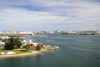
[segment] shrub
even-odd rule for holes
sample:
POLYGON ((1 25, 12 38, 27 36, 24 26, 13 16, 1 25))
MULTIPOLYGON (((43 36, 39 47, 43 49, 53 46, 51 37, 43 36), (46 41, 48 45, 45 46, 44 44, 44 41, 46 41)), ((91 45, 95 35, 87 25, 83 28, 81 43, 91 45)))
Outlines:
POLYGON ((27 47, 25 46, 21 47, 25 49, 27 47))
POLYGON ((36 50, 41 50, 41 47, 39 43, 36 48, 36 50))
POLYGON ((33 51, 30 50, 30 45, 28 45, 24 46, 24 47, 27 53, 28 51, 29 53, 33 51))

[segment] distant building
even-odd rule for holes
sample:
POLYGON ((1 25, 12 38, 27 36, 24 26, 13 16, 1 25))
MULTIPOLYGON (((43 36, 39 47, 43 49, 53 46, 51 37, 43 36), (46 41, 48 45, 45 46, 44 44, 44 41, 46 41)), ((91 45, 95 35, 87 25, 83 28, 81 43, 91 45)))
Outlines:
POLYGON ((0 36, 2 33, 3 32, 0 32, 0 36))
POLYGON ((1 36, 0 38, 3 39, 9 39, 11 37, 7 36, 1 36))
POLYGON ((97 33, 100 33, 100 31, 97 31, 97 33))
POLYGON ((59 32, 61 31, 58 30, 54 31, 54 33, 61 33, 59 32))
POLYGON ((74 31, 68 31, 68 33, 77 33, 74 31))
POLYGON ((10 30, 9 32, 8 30, 8 34, 12 34, 13 35, 18 33, 14 30, 10 30))
POLYGON ((53 34, 54 32, 53 31, 49 31, 49 34, 53 34))
POLYGON ((48 33, 48 30, 45 30, 45 33, 48 33))
POLYGON ((24 32, 19 32, 19 36, 34 36, 34 33, 30 31, 29 32, 23 31, 24 32))

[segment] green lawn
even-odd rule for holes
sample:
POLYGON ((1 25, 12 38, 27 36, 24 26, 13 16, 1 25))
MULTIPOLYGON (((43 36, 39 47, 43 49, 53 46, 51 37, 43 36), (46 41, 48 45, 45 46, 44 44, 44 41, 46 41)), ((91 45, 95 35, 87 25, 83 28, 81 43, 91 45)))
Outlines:
POLYGON ((1 56, 1 52, 10 52, 11 51, 16 53, 17 54, 21 54, 27 52, 24 50, 4 50, 0 48, 0 54, 1 56))

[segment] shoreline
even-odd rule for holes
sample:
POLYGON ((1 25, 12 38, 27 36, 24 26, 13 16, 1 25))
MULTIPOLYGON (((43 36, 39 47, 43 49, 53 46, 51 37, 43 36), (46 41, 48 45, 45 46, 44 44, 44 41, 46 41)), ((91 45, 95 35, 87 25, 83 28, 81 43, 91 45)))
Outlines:
POLYGON ((27 56, 40 54, 42 50, 43 51, 48 51, 44 49, 43 49, 40 51, 34 51, 31 53, 25 53, 12 55, 0 55, 0 58, 5 58, 14 57, 18 57, 27 56))

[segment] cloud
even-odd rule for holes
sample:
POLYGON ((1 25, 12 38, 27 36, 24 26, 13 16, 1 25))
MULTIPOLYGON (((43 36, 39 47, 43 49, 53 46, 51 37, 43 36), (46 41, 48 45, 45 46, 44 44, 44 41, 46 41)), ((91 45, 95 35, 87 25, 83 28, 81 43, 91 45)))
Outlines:
MULTIPOLYGON (((100 16, 100 2, 97 0, 37 0, 39 1, 35 0, 8 0, 10 1, 6 0, 1 0, 0 3, 0 23, 3 24, 3 23, 7 25, 5 26, 9 26, 10 25, 11 27, 14 26, 13 28, 18 26, 22 27, 21 26, 25 25, 27 27, 29 27, 29 26, 26 25, 31 25, 30 26, 30 28, 31 30, 33 26, 36 27, 37 27, 38 24, 38 28, 42 29, 42 30, 46 28, 51 30, 52 28, 52 31, 54 27, 56 29, 60 29, 62 30, 67 29, 74 30, 76 27, 77 31, 79 29, 84 29, 88 27, 100 29, 100 27, 97 25, 100 25, 100 18, 99 20, 100 16), (15 25, 12 24, 17 24, 15 25)), ((18 29, 17 27, 16 29, 18 29)))
MULTIPOLYGON (((22 23, 25 23, 25 22, 32 23, 33 22, 33 23, 46 23, 46 22, 49 23, 50 21, 52 21, 56 23, 56 21, 63 21, 65 19, 65 17, 55 16, 48 12, 38 12, 38 11, 30 11, 25 9, 4 9, 4 10, 0 11, 1 16, 0 17, 1 20, 3 20, 1 21, 2 23, 7 23, 8 22, 8 23, 19 23, 22 22, 22 23), (47 21, 48 21, 48 22, 47 21)), ((67 19, 67 18, 66 19, 67 19)))

